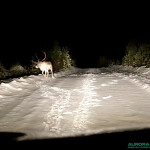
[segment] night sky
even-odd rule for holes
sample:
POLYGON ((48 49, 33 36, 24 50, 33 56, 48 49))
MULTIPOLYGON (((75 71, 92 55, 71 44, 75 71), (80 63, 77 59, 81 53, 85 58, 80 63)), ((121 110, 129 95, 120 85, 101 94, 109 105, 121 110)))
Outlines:
POLYGON ((70 13, 70 9, 64 13, 64 11, 54 12, 49 14, 45 13, 38 12, 28 13, 25 9, 22 14, 18 11, 13 10, 12 12, 8 12, 8 14, 3 15, 1 20, 2 24, 1 30, 2 34, 1 47, 1 52, 0 59, 2 63, 9 67, 9 66, 19 60, 22 64, 28 64, 30 60, 35 53, 40 54, 40 51, 45 51, 53 45, 54 41, 58 41, 61 46, 68 46, 71 55, 76 61, 77 67, 95 67, 97 61, 100 56, 105 56, 111 59, 117 59, 121 60, 125 53, 125 48, 129 40, 137 40, 150 39, 150 29, 148 13, 138 11, 139 9, 134 10, 125 8, 125 9, 120 8, 116 12, 113 8, 108 11, 99 9, 94 10, 94 12, 89 9, 85 11, 80 12, 76 11, 79 9, 74 9, 74 13, 70 13))

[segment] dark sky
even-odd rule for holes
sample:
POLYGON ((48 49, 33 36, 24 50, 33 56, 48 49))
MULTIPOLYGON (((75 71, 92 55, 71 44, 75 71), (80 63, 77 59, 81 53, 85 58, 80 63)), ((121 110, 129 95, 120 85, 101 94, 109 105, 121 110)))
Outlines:
POLYGON ((112 8, 113 9, 107 9, 102 10, 98 7, 94 12, 90 9, 85 10, 87 11, 78 12, 78 9, 74 9, 73 13, 70 13, 70 10, 65 12, 61 10, 57 12, 56 10, 49 14, 43 13, 36 11, 31 14, 26 11, 25 9, 23 13, 14 10, 6 14, 4 13, 1 20, 2 24, 1 31, 2 31, 1 50, 0 60, 5 63, 8 62, 8 64, 14 63, 16 60, 21 61, 24 63, 32 57, 34 53, 38 53, 42 50, 46 50, 47 48, 52 46, 53 41, 57 40, 61 45, 68 46, 71 54, 76 60, 79 66, 94 66, 99 56, 104 56, 108 57, 112 59, 121 59, 125 52, 125 47, 127 43, 130 39, 134 39, 138 40, 150 38, 150 32, 149 17, 147 12, 140 12, 140 8, 132 11, 132 7, 130 10, 126 8, 122 10, 122 8, 116 10, 112 8))

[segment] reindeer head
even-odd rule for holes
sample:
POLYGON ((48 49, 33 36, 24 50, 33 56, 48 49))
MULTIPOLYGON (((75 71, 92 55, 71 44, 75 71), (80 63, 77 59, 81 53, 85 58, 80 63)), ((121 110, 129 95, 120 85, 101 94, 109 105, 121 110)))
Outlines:
POLYGON ((36 68, 40 68, 39 62, 38 62, 35 67, 36 68))
POLYGON ((45 61, 46 57, 46 53, 42 51, 43 52, 45 56, 43 60, 40 61, 38 57, 36 56, 38 55, 35 55, 38 61, 36 62, 32 62, 35 64, 35 68, 40 68, 41 64, 45 61))

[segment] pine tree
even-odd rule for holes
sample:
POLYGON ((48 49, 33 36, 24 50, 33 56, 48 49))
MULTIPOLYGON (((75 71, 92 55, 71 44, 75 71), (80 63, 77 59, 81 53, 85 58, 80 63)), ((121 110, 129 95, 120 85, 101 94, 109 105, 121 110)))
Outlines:
POLYGON ((137 47, 134 41, 130 41, 127 46, 126 49, 126 54, 123 59, 123 64, 129 66, 133 66, 134 65, 135 57, 137 51, 137 47))
POLYGON ((148 62, 149 64, 150 56, 150 43, 143 43, 139 45, 138 51, 135 56, 135 63, 134 61, 136 67, 137 65, 138 67, 141 66, 147 66, 148 62))
POLYGON ((142 56, 140 51, 138 51, 134 57, 134 65, 135 67, 139 67, 142 66, 142 56))

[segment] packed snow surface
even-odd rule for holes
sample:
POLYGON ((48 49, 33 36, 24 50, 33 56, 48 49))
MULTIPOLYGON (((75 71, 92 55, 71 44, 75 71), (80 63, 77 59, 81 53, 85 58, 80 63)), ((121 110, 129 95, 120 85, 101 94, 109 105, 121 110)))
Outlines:
POLYGON ((100 133, 104 133, 120 131, 124 131, 147 128, 150 128, 150 68, 140 67, 142 68, 127 68, 120 66, 113 66, 108 68, 93 68, 85 69, 73 68, 68 71, 56 73, 54 78, 49 77, 45 78, 41 75, 33 75, 26 77, 17 78, 10 81, 5 81, 0 84, 0 132, 16 132, 25 133, 25 135, 18 140, 31 139, 37 139, 61 137, 65 137, 85 135, 100 133))

